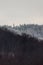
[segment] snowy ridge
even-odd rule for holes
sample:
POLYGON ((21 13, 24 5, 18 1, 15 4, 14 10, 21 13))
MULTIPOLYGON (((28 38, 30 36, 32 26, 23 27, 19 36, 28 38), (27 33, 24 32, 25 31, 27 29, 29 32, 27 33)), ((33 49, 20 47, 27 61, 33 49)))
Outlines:
POLYGON ((22 35, 20 34, 25 33, 37 38, 43 40, 43 25, 27 25, 23 24, 25 25, 16 26, 10 27, 12 26, 3 26, 3 28, 6 28, 13 33, 16 33, 22 35))

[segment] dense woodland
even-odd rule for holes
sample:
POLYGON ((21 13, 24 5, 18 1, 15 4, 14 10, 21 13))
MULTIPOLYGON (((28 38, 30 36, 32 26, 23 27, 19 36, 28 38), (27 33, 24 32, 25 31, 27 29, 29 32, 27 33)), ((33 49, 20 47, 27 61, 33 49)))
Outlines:
POLYGON ((33 37, 30 35, 23 33, 20 35, 16 33, 13 33, 6 28, 0 27, 0 65, 4 65, 2 64, 7 65, 43 65, 43 40, 38 40, 37 38, 33 37))

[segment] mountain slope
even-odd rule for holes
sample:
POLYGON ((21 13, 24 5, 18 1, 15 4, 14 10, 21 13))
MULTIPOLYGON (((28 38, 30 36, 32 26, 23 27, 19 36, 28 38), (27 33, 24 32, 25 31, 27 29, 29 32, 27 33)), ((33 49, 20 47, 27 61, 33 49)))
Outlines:
POLYGON ((37 38, 43 40, 43 25, 29 25, 23 24, 25 25, 16 26, 10 27, 12 26, 6 26, 4 27, 3 25, 3 27, 8 29, 9 30, 14 33, 16 33, 22 35, 20 34, 25 33, 37 38))

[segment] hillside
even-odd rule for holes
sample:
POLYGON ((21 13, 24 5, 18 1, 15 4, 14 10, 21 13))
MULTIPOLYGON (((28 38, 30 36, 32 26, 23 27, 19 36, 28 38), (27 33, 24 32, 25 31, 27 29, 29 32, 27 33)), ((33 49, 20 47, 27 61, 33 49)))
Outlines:
MULTIPOLYGON (((20 29, 16 29, 13 27, 5 26, 7 27, 4 26, 2 27, 0 27, 0 65, 43 65, 43 40, 38 40, 38 38, 34 37, 28 33, 28 34, 23 33, 25 32, 21 33, 22 32, 18 30, 20 29), (40 61, 40 62, 39 63, 39 61, 40 61)), ((22 31, 23 31, 23 30, 22 29, 22 31)))
POLYGON ((3 26, 3 28, 7 28, 9 30, 14 33, 15 31, 16 33, 21 35, 21 33, 25 33, 30 35, 39 39, 42 39, 43 41, 43 25, 32 25, 34 24, 31 25, 27 24, 29 25, 23 24, 25 25, 16 26, 10 27, 12 26, 3 26))

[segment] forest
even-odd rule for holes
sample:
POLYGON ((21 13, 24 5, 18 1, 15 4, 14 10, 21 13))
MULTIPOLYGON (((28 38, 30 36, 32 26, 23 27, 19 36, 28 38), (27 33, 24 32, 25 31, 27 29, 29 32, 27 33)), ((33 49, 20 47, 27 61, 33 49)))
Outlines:
POLYGON ((39 39, 32 36, 28 34, 24 33, 20 34, 22 35, 16 33, 15 31, 14 33, 10 31, 10 30, 5 27, 4 29, 4 27, 0 27, 0 65, 43 65, 43 40, 39 40, 39 39))

